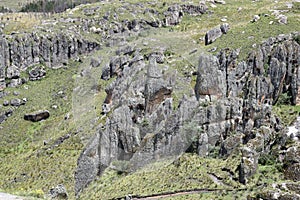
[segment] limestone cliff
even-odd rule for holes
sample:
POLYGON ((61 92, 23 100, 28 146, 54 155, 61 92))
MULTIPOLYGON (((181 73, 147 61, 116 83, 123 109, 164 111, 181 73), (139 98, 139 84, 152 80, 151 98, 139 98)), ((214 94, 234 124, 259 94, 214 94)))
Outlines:
MULTIPOLYGON (((176 86, 177 72, 162 69, 158 64, 163 58, 163 54, 159 57, 152 54, 147 58, 143 58, 138 49, 132 49, 130 56, 123 52, 110 62, 110 70, 104 69, 103 73, 111 72, 110 77, 117 73, 117 79, 106 89, 109 101, 103 104, 107 117, 105 123, 99 126, 99 130, 82 153, 78 161, 78 166, 75 176, 77 194, 90 182, 103 172, 106 167, 118 160, 124 160, 130 162, 130 171, 156 160, 178 156, 182 153, 188 151, 196 152, 201 156, 211 156, 216 150, 218 155, 226 157, 238 150, 242 155, 240 162, 239 175, 240 182, 246 183, 248 178, 254 174, 257 168, 258 160, 261 155, 268 154, 277 143, 286 137, 281 131, 283 127, 278 118, 270 111, 282 93, 291 93, 291 103, 295 104, 298 93, 300 54, 300 46, 294 39, 296 35, 290 34, 271 38, 260 45, 257 51, 252 52, 245 61, 238 61, 238 51, 225 49, 221 51, 215 56, 203 53, 200 55, 198 69, 195 73, 197 77, 194 92, 187 91, 180 101, 178 107, 174 109, 172 91, 176 86), (126 59, 125 64, 114 64, 117 59, 126 59)), ((105 74, 101 77, 109 77, 105 74)))

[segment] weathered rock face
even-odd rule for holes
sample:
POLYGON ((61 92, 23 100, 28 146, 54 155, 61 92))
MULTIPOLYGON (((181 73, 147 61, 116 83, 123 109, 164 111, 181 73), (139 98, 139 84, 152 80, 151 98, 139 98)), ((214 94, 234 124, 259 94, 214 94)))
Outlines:
POLYGON ((286 178, 295 181, 300 181, 300 153, 299 144, 298 144, 287 149, 285 153, 284 163, 285 169, 284 173, 286 178))
POLYGON ((195 92, 197 99, 201 99, 199 98, 204 97, 207 95, 211 98, 214 97, 215 99, 218 98, 222 98, 226 96, 226 76, 225 71, 220 70, 220 65, 218 60, 216 57, 207 55, 201 55, 200 58, 199 63, 197 80, 195 88, 195 92))
POLYGON ((194 95, 184 95, 177 109, 173 110, 173 88, 175 87, 176 73, 171 72, 167 75, 158 66, 155 55, 147 58, 142 57, 136 49, 133 54, 124 58, 124 53, 121 53, 110 61, 109 68, 103 70, 102 79, 107 80, 114 76, 119 76, 107 89, 107 98, 104 103, 112 108, 104 112, 111 112, 105 123, 98 131, 95 137, 83 152, 78 161, 78 168, 75 176, 77 193, 112 163, 117 160, 124 160, 130 162, 131 171, 157 159, 178 156, 181 152, 190 151, 196 152, 203 157, 215 154, 216 150, 218 155, 226 157, 238 152, 241 157, 238 175, 240 182, 247 183, 247 179, 256 172, 259 156, 270 152, 276 137, 280 137, 280 131, 283 127, 280 122, 271 112, 271 107, 282 93, 289 91, 292 95, 292 103, 296 99, 299 79, 298 73, 300 64, 299 55, 299 44, 294 41, 291 35, 270 39, 261 45, 258 51, 251 53, 247 61, 238 62, 238 52, 234 51, 222 50, 216 57, 202 54, 200 58, 194 95), (90 156, 90 152, 94 152, 94 156, 90 156), (111 62, 115 60, 119 62, 111 62))
POLYGON ((205 45, 208 45, 212 43, 222 36, 224 34, 226 34, 229 30, 229 24, 225 23, 226 24, 223 24, 208 31, 205 36, 205 45))
MULTIPOLYGON (((50 33, 46 35, 38 33, 24 33, 21 35, 1 35, 0 40, 0 85, 3 85, 2 89, 6 87, 4 80, 6 79, 10 79, 10 86, 14 87, 22 84, 22 80, 20 78, 20 72, 26 70, 28 67, 42 63, 51 68, 55 68, 67 63, 69 59, 75 59, 81 54, 88 53, 99 47, 99 44, 87 41, 79 35, 75 36, 74 33, 64 34, 66 33, 50 33)), ((39 79, 44 76, 45 72, 40 68, 35 68, 29 72, 30 79, 35 80, 39 79)))

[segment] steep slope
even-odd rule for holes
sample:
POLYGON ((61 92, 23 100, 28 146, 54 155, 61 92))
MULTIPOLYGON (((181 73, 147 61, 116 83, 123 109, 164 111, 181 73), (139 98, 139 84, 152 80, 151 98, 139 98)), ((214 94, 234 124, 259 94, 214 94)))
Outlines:
MULTIPOLYGON (((284 179, 282 171, 274 165, 262 166, 270 153, 272 162, 277 161, 278 149, 284 148, 285 138, 281 121, 272 114, 272 106, 282 94, 288 94, 292 103, 296 103, 298 91, 299 41, 295 32, 300 26, 297 4, 292 8, 287 8, 286 2, 261 1, 257 2, 242 2, 230 0, 223 5, 212 2, 159 2, 102 2, 81 6, 41 22, 37 27, 18 33, 12 32, 8 21, 3 29, 4 33, 12 33, 1 37, 1 81, 2 89, 0 103, 10 105, 1 107, 1 142, 1 175, 0 187, 7 191, 42 197, 52 188, 60 184, 65 186, 70 199, 75 198, 74 190, 83 199, 99 199, 122 198, 129 194, 139 196, 207 189, 227 189, 227 192, 213 192, 206 195, 236 196, 250 194, 238 191, 249 188, 255 190, 259 186, 284 179), (230 30, 210 45, 204 46, 205 32, 225 22, 230 24, 230 30), (51 118, 36 123, 24 121, 24 114, 48 109, 51 118), (288 24, 280 24, 273 13, 272 9, 287 10, 288 24), (168 159, 157 166, 160 173, 143 171, 141 167, 163 159, 168 159), (254 14, 260 15, 260 20, 251 24, 254 14), (188 155, 178 158, 185 152, 192 152, 202 156, 188 155), (206 50, 214 52, 215 56, 209 55, 206 50), (235 50, 220 50, 229 47, 235 50), (207 163, 206 167, 201 167, 203 163, 207 163), (249 55, 250 50, 257 50, 249 55)), ((204 194, 186 194, 192 199, 207 198, 204 194)), ((286 159, 285 164, 293 163, 298 161, 286 159)))

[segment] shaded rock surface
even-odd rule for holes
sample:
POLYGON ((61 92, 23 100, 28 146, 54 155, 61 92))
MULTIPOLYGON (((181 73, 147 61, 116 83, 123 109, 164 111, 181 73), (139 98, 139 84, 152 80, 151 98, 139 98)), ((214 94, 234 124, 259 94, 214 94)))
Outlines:
POLYGON ((45 110, 46 111, 39 111, 35 113, 31 114, 25 114, 24 116, 24 120, 35 122, 38 122, 39 121, 48 119, 50 116, 50 115, 49 111, 45 110))
MULTIPOLYGON (((48 67, 55 68, 59 67, 68 62, 68 59, 76 59, 79 55, 90 52, 99 47, 99 43, 88 41, 81 36, 74 33, 67 34, 62 32, 60 33, 53 33, 45 35, 33 32, 34 33, 25 33, 21 35, 1 35, 0 40, 0 80, 11 79, 9 86, 14 87, 22 84, 22 80, 20 78, 20 72, 25 70, 29 67, 43 63, 48 67)), ((40 67, 36 67, 29 72, 30 79, 35 80, 39 79, 45 75, 45 71, 40 67)))
POLYGON ((225 23, 226 24, 223 24, 208 31, 205 36, 205 45, 208 45, 212 43, 222 36, 224 34, 226 34, 229 30, 229 24, 225 23))
POLYGON ((259 157, 270 152, 272 148, 280 148, 273 143, 282 142, 280 138, 286 137, 282 134, 283 126, 278 118, 272 114, 272 105, 276 103, 280 95, 287 92, 292 93, 290 101, 294 104, 298 94, 298 69, 300 65, 300 45, 293 40, 294 35, 282 35, 275 38, 271 38, 266 41, 244 61, 238 61, 238 51, 224 49, 215 56, 200 54, 196 83, 193 94, 187 93, 180 99, 178 107, 173 108, 174 99, 173 92, 179 75, 174 71, 163 72, 155 56, 135 58, 139 55, 139 51, 134 52, 136 56, 118 57, 116 62, 110 61, 108 69, 103 71, 102 78, 108 81, 113 75, 118 77, 106 89, 107 97, 103 104, 111 108, 104 113, 110 113, 104 124, 100 125, 95 137, 88 144, 78 160, 78 166, 75 176, 76 181, 75 190, 77 195, 90 182, 103 172, 107 166, 116 161, 129 161, 132 171, 149 163, 164 158, 174 158, 184 152, 195 152, 202 156, 216 155, 226 157, 232 154, 240 155, 240 167, 236 173, 240 182, 247 183, 248 179, 256 172, 259 157))

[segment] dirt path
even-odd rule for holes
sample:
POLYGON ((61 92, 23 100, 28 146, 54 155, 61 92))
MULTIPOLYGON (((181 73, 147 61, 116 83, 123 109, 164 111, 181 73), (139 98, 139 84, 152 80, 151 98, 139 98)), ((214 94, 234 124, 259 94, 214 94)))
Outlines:
POLYGON ((9 194, 5 193, 1 193, 0 191, 0 200, 25 200, 25 198, 16 196, 14 195, 9 194))
POLYGON ((137 196, 132 196, 128 195, 127 197, 115 198, 113 199, 116 200, 120 200, 125 198, 133 200, 149 200, 160 199, 169 197, 173 197, 178 196, 192 194, 205 193, 210 192, 227 191, 243 191, 247 189, 235 189, 237 190, 231 189, 192 189, 190 190, 177 191, 171 192, 167 192, 158 194, 154 194, 145 196, 141 196, 135 195, 137 196))

